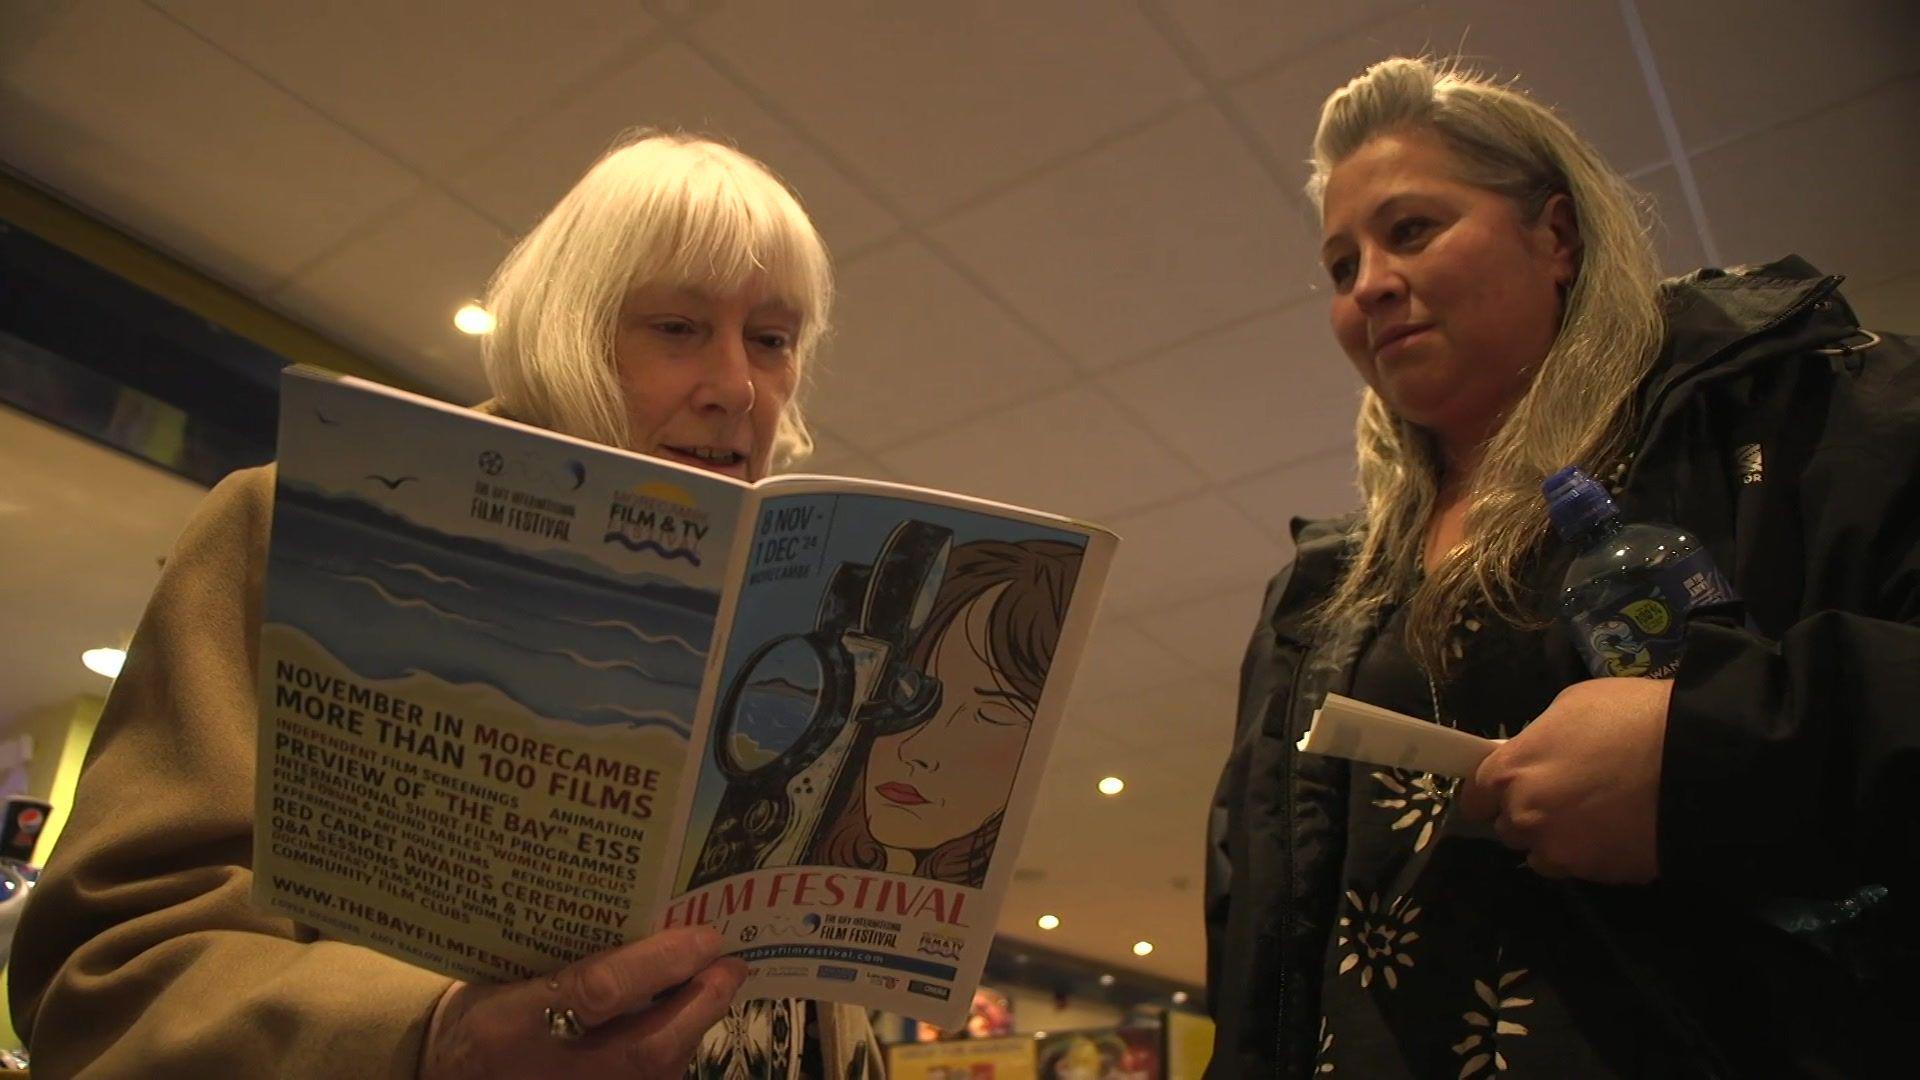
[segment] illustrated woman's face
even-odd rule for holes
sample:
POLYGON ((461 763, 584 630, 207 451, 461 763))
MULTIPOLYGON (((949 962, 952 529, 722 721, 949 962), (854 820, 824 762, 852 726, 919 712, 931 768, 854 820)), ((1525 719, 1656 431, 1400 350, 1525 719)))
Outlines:
POLYGON ((869 758, 864 795, 871 835, 882 845, 921 852, 975 831, 1004 808, 1032 726, 1034 704, 1013 691, 989 664, 990 611, 1006 586, 1000 585, 971 601, 949 624, 929 660, 929 672, 942 683, 942 698, 936 714, 917 728, 875 739, 869 758))

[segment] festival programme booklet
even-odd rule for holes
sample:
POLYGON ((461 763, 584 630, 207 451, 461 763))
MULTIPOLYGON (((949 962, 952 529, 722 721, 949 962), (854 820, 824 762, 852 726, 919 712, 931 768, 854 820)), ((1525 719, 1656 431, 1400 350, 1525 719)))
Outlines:
POLYGON ((823 476, 782 476, 751 485, 314 369, 290 368, 283 382, 277 486, 260 650, 255 902, 324 932, 465 980, 519 980, 665 927, 710 923, 751 970, 746 996, 816 998, 881 1008, 955 1028, 964 1020, 1115 546, 1111 533, 1068 519, 903 485, 823 476))

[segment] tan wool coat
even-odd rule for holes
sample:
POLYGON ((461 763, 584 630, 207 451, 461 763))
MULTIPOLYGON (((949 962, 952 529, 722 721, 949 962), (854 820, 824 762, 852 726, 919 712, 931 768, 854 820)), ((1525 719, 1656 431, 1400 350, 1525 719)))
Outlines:
MULTIPOLYGON (((68 825, 36 886, 16 936, 9 975, 14 1021, 31 1048, 34 1073, 45 1076, 413 1078, 416 1074, 430 1015, 448 979, 362 947, 321 939, 312 928, 255 909, 250 902, 256 748, 255 670, 274 483, 271 466, 237 472, 216 487, 189 523, 168 559, 92 741, 68 825)), ((860 1009, 822 1008, 821 1038, 830 1076, 841 1074, 848 1060, 873 1061, 870 1030, 860 1009)))

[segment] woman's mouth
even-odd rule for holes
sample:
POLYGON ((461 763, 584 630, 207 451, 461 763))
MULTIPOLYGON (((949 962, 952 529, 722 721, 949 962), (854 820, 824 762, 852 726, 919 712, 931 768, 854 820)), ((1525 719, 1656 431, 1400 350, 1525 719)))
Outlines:
POLYGON ((1391 328, 1382 334, 1374 347, 1374 353, 1377 358, 1400 348, 1410 342, 1418 339, 1432 329, 1432 324, 1405 324, 1391 328))
POLYGON ((875 787, 876 792, 889 801, 899 805, 912 806, 923 805, 929 801, 912 785, 896 782, 889 782, 875 787))
POLYGON ((715 447, 663 445, 658 451, 659 455, 677 463, 744 479, 748 455, 737 451, 715 447))

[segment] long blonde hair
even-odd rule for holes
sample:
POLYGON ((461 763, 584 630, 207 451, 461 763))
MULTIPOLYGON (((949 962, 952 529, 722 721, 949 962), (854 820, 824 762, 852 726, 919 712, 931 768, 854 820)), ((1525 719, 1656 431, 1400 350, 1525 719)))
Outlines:
MULTIPOLYGON (((502 410, 523 421, 611 445, 626 446, 629 436, 627 415, 612 356, 616 316, 625 295, 636 285, 692 286, 730 294, 757 278, 802 318, 794 351, 804 386, 812 355, 827 331, 834 291, 826 246, 796 198, 764 164, 732 148, 698 136, 642 130, 631 134, 597 162, 502 262, 489 287, 485 304, 499 323, 483 344, 488 378, 502 410)), ((813 448, 797 390, 780 419, 773 448, 776 467, 804 456, 813 448)))
POLYGON ((1522 571, 1545 536, 1548 523, 1539 483, 1569 463, 1596 470, 1622 452, 1631 433, 1634 394, 1660 353, 1665 328, 1658 290, 1658 271, 1641 196, 1553 111, 1515 90, 1438 60, 1397 57, 1375 64, 1327 99, 1314 141, 1309 196, 1320 207, 1330 172, 1372 138, 1395 131, 1431 131, 1451 150, 1462 181, 1513 198, 1526 221, 1536 221, 1553 195, 1565 192, 1573 204, 1581 240, 1576 276, 1564 298, 1561 328, 1523 397, 1504 418, 1467 483, 1466 542, 1447 553, 1431 574, 1422 572, 1426 534, 1438 497, 1443 464, 1431 434, 1394 415, 1374 391, 1365 391, 1356 427, 1358 474, 1365 507, 1342 579, 1319 613, 1324 625, 1349 630, 1367 625, 1388 602, 1408 601, 1407 648, 1424 669, 1437 677, 1449 668, 1451 627, 1470 608, 1525 626, 1532 622, 1522 571))

